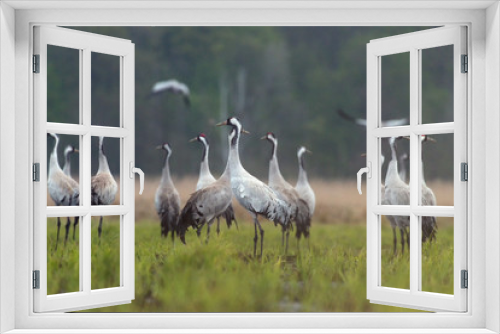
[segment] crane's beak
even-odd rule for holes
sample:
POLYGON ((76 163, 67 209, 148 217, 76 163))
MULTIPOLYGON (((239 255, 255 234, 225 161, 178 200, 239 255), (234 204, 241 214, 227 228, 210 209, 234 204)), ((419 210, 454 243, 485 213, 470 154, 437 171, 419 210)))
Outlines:
POLYGON ((260 138, 262 140, 266 140, 267 139, 267 135, 260 138))
POLYGON ((313 153, 313 152, 307 149, 304 151, 312 155, 313 153))
POLYGON ((435 138, 428 136, 426 136, 426 141, 431 141, 429 142, 437 143, 437 140, 435 138))
POLYGON ((155 147, 155 149, 159 150, 163 149, 163 145, 159 145, 155 147))
POLYGON ((73 152, 78 153, 79 153, 79 150, 75 148, 73 152))
POLYGON ((189 140, 190 143, 197 141, 198 141, 198 137, 196 137, 189 140))
POLYGON ((359 156, 364 157, 368 156, 367 155, 366 153, 363 153, 359 156))
POLYGON ((246 130, 242 129, 241 132, 241 133, 246 134, 250 134, 250 132, 246 130))
POLYGON ((220 126, 227 125, 227 121, 228 120, 224 121, 215 125, 216 126, 220 126))

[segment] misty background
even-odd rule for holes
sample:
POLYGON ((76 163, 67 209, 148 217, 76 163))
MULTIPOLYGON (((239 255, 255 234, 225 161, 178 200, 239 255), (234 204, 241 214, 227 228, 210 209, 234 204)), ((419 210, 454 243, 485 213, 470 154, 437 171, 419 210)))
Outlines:
MULTIPOLYGON (((179 177, 198 174, 202 148, 200 143, 187 143, 190 139, 203 132, 210 140, 210 164, 212 172, 216 177, 222 172, 226 162, 228 129, 213 126, 231 116, 237 116, 251 134, 243 136, 241 142, 241 160, 246 169, 261 179, 267 179, 270 144, 258 139, 268 132, 274 132, 279 140, 278 153, 282 174, 293 181, 297 176, 297 148, 303 144, 314 153, 305 160, 310 178, 346 178, 354 180, 356 172, 365 165, 366 135, 365 129, 345 121, 336 112, 341 109, 355 117, 366 118, 366 45, 370 40, 425 29, 429 27, 69 27, 74 29, 127 39, 135 43, 136 163, 148 176, 161 174, 163 155, 154 147, 168 141, 174 152, 170 161, 172 174, 179 177), (175 78, 189 86, 191 93, 191 107, 187 107, 180 96, 169 93, 150 97, 151 88, 156 82, 175 78)), ((79 51, 50 46, 48 50, 48 122, 78 123, 79 51)), ((452 46, 422 51, 422 118, 424 123, 453 121, 453 97, 452 46)), ((119 126, 119 57, 92 53, 92 125, 119 126)), ((382 119, 409 117, 409 54, 383 57, 382 66, 382 119)), ((451 179, 453 168, 453 135, 424 150, 425 171, 427 179, 451 179)), ((106 140, 105 149, 113 173, 119 172, 119 141, 106 140)), ((94 157, 97 152, 97 139, 92 144, 94 157)), ((73 169, 77 171, 78 159, 73 159, 73 169)), ((97 159, 93 159, 93 174, 97 169, 97 159)))

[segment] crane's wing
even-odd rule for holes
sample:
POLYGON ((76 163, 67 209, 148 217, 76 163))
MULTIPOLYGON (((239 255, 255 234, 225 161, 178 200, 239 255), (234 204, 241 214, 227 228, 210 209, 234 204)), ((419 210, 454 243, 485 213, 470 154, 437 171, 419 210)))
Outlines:
POLYGON ((408 119, 406 118, 403 118, 399 119, 395 119, 382 121, 382 126, 385 127, 391 127, 404 125, 408 124, 408 119))
POLYGON ((366 119, 355 118, 352 116, 346 113, 341 109, 338 109, 337 112, 342 118, 346 120, 362 126, 366 127, 367 125, 366 119))

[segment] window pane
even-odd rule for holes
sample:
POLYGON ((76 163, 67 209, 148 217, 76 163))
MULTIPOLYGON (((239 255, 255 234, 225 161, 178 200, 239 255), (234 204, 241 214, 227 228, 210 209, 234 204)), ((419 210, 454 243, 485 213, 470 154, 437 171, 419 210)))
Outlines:
POLYGON ((120 194, 121 156, 121 139, 117 138, 103 137, 101 150, 101 141, 99 137, 92 137, 92 172, 91 201, 92 205, 119 205, 121 202, 120 194))
POLYGON ((380 197, 382 205, 409 205, 410 191, 409 178, 410 172, 409 167, 410 141, 403 137, 398 137, 393 140, 392 149, 391 146, 391 138, 381 138, 379 142, 381 155, 380 159, 381 165, 381 171, 380 175, 381 179, 380 197), (393 160, 392 153, 393 149, 395 154, 396 159, 393 160))
POLYGON ((450 206, 454 206, 454 186, 453 182, 454 174, 454 134, 439 134, 441 135, 421 136, 422 150, 422 158, 421 165, 423 172, 421 175, 422 179, 422 192, 421 205, 429 205, 450 206))
POLYGON ((50 45, 47 45, 47 122, 69 123, 78 124, 80 120, 79 82, 80 78, 80 50, 50 45))
POLYGON ((47 218, 47 294, 56 294, 80 291, 80 274, 79 269, 80 257, 79 246, 79 229, 81 217, 59 217, 57 218, 47 218))
POLYGON ((450 294, 453 294, 453 288, 454 280, 453 276, 454 268, 454 219, 447 217, 421 217, 422 225, 422 291, 450 294))
POLYGON ((384 56, 381 57, 381 107, 382 127, 389 126, 409 125, 410 91, 410 52, 384 56))
POLYGON ((100 53, 92 52, 91 60, 92 64, 91 75, 91 113, 92 125, 120 127, 120 57, 100 53))
POLYGON ((121 216, 104 216, 102 217, 92 217, 92 227, 91 236, 92 240, 91 247, 91 289, 100 289, 120 286, 120 254, 121 216))
POLYGON ((410 216, 381 216, 381 278, 381 286, 405 289, 410 289, 410 266, 409 243, 408 245, 410 226, 410 216))
POLYGON ((453 93, 454 85, 454 78, 453 67, 454 61, 453 56, 453 45, 439 47, 421 50, 421 67, 422 75, 421 79, 422 95, 422 123, 454 122, 454 97, 453 93))
POLYGON ((47 206, 76 206, 80 205, 79 167, 80 147, 80 137, 75 135, 47 134, 47 173, 48 171, 47 184, 48 198, 47 206))

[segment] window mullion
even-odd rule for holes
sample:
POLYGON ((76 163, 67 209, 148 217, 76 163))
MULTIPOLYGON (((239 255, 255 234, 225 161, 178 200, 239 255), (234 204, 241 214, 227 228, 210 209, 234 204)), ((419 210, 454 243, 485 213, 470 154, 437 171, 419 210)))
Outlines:
MULTIPOLYGON (((420 82, 420 64, 419 49, 413 48, 410 52, 410 126, 411 130, 410 139, 410 207, 415 208, 419 203, 418 199, 420 195, 420 191, 419 180, 417 175, 418 171, 418 136, 413 132, 419 122, 420 104, 420 93, 421 89, 420 82)), ((419 252, 419 218, 411 211, 410 218, 410 244, 411 246, 409 250, 410 254, 410 289, 411 293, 417 293, 419 286, 421 268, 419 252)))

